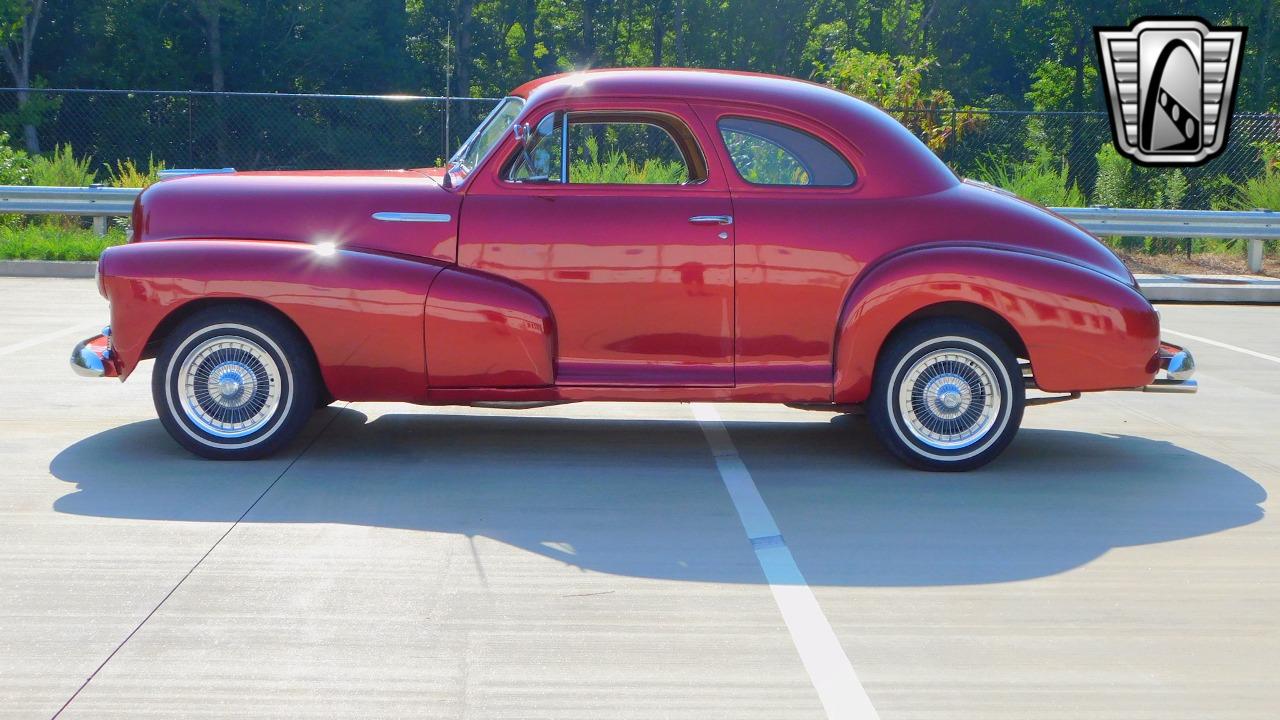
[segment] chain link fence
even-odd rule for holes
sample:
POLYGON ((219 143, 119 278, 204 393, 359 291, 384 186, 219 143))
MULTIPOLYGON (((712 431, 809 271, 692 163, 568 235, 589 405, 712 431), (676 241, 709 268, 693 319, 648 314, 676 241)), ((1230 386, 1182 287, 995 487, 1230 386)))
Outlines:
MULTIPOLYGON (((0 89, 0 129, 9 131, 13 145, 23 144, 22 125, 34 124, 42 151, 68 143, 79 156, 92 156, 96 168, 130 158, 142 164, 151 156, 171 167, 235 167, 239 169, 392 168, 434 165, 450 154, 497 101, 491 98, 464 98, 151 91, 31 90, 31 100, 21 109, 14 89, 0 89)), ((983 164, 1026 160, 1040 147, 1068 166, 1071 180, 1093 201, 1098 149, 1111 143, 1109 120, 1105 112, 1042 112, 979 110, 890 111, 932 142, 940 156, 964 177, 982 175, 983 164)), ((1262 144, 1280 142, 1280 115, 1236 112, 1226 152, 1201 167, 1182 169, 1188 181, 1183 208, 1209 208, 1215 195, 1227 182, 1238 182, 1262 173, 1262 144)))
MULTIPOLYGON (((1029 161, 1037 148, 1046 148, 1055 162, 1065 163, 1069 177, 1090 200, 1094 202, 1099 150, 1113 145, 1109 115, 1104 112, 1050 112, 982 110, 945 110, 933 111, 899 110, 890 112, 927 140, 926 134, 939 139, 937 153, 961 176, 981 176, 985 168, 1001 162, 1029 161)), ((1280 115, 1274 114, 1236 112, 1233 116, 1228 144, 1219 156, 1198 167, 1142 169, 1144 181, 1155 184, 1163 175, 1181 171, 1187 181, 1186 194, 1179 205, 1188 209, 1211 209, 1212 201, 1223 194, 1232 183, 1238 183, 1263 173, 1265 145, 1280 146, 1280 115)))
POLYGON ((468 98, 149 91, 33 90, 27 106, 19 109, 17 90, 0 88, 0 130, 8 131, 12 145, 22 146, 24 123, 35 124, 40 148, 46 152, 61 144, 70 144, 77 156, 91 156, 95 167, 109 166, 128 158, 144 164, 150 157, 171 167, 233 167, 244 170, 340 168, 394 168, 432 166, 443 160, 496 103, 496 99, 468 98))

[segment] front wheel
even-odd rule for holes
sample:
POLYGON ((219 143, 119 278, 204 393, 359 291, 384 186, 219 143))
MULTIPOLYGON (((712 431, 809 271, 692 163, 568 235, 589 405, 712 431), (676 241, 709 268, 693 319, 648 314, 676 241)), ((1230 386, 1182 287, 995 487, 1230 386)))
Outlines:
POLYGON ((317 375, 307 342, 292 325, 266 310, 245 306, 226 306, 205 309, 184 320, 168 335, 157 358, 152 380, 153 399, 163 426, 178 443, 195 454, 212 459, 256 459, 271 454, 300 433, 316 405, 317 375))
POLYGON ((1007 343, 985 327, 965 320, 941 318, 922 321, 892 336, 878 358, 867 413, 876 437, 889 451, 912 466, 932 471, 960 471, 980 467, 998 456, 1011 441, 1019 428, 1025 403, 1025 390, 1017 360, 1007 343))

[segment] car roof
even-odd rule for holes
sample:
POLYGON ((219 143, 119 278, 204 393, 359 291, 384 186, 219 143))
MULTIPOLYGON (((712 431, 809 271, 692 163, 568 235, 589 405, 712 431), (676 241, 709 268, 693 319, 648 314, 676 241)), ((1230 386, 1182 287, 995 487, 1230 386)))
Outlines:
POLYGON ((938 157, 897 121, 874 106, 835 89, 809 81, 773 75, 738 71, 679 68, 627 68, 623 69, 599 69, 557 74, 533 80, 516 88, 511 94, 526 99, 530 107, 565 97, 659 98, 779 108, 806 116, 840 132, 860 153, 859 163, 876 189, 873 195, 896 196, 935 193, 959 181, 938 157))

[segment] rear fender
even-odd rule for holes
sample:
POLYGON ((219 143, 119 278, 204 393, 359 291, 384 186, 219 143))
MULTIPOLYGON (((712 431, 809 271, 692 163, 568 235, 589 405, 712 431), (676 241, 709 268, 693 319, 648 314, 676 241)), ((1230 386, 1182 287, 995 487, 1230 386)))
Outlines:
POLYGON ((422 401, 426 394, 423 310, 431 283, 446 265, 442 262, 348 250, 329 251, 307 243, 230 240, 195 240, 130 244, 105 251, 100 269, 111 306, 113 342, 126 378, 147 355, 161 322, 195 303, 242 300, 264 303, 280 312, 295 324, 310 343, 329 392, 341 400, 422 401))
POLYGON ((1004 319, 1025 343, 1040 389, 1056 392, 1098 390, 1142 386, 1150 382, 1158 369, 1154 361, 1159 345, 1158 319, 1152 307, 1135 289, 1087 268, 1051 258, 1006 250, 966 246, 944 246, 911 251, 888 259, 862 276, 846 300, 837 331, 834 398, 837 403, 862 403, 869 394, 878 353, 891 334, 910 315, 940 303, 965 302, 984 308, 1004 319))

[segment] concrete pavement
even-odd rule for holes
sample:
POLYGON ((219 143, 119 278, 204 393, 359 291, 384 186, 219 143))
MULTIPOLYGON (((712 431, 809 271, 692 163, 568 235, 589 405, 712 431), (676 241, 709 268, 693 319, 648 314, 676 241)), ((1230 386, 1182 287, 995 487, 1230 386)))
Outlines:
MULTIPOLYGON (((75 717, 818 718, 824 709, 689 405, 583 404, 520 412, 373 404, 338 405, 318 413, 304 438, 275 459, 233 464, 198 461, 174 446, 153 417, 146 367, 126 384, 74 377, 64 361, 72 343, 105 321, 105 304, 85 280, 1 279, 0 284, 0 591, 0 717, 75 717)), ((1280 307, 1166 306, 1166 328, 1219 342, 1213 346, 1170 335, 1196 352, 1202 389, 1195 397, 1112 393, 1028 411, 1023 431, 1003 458, 976 474, 934 475, 905 470, 876 447, 863 419, 761 405, 714 406, 835 636, 881 718, 1270 718, 1280 698, 1272 674, 1280 658, 1280 533, 1265 512, 1280 484, 1275 404, 1280 397, 1280 364, 1239 350, 1280 357, 1280 307)))

